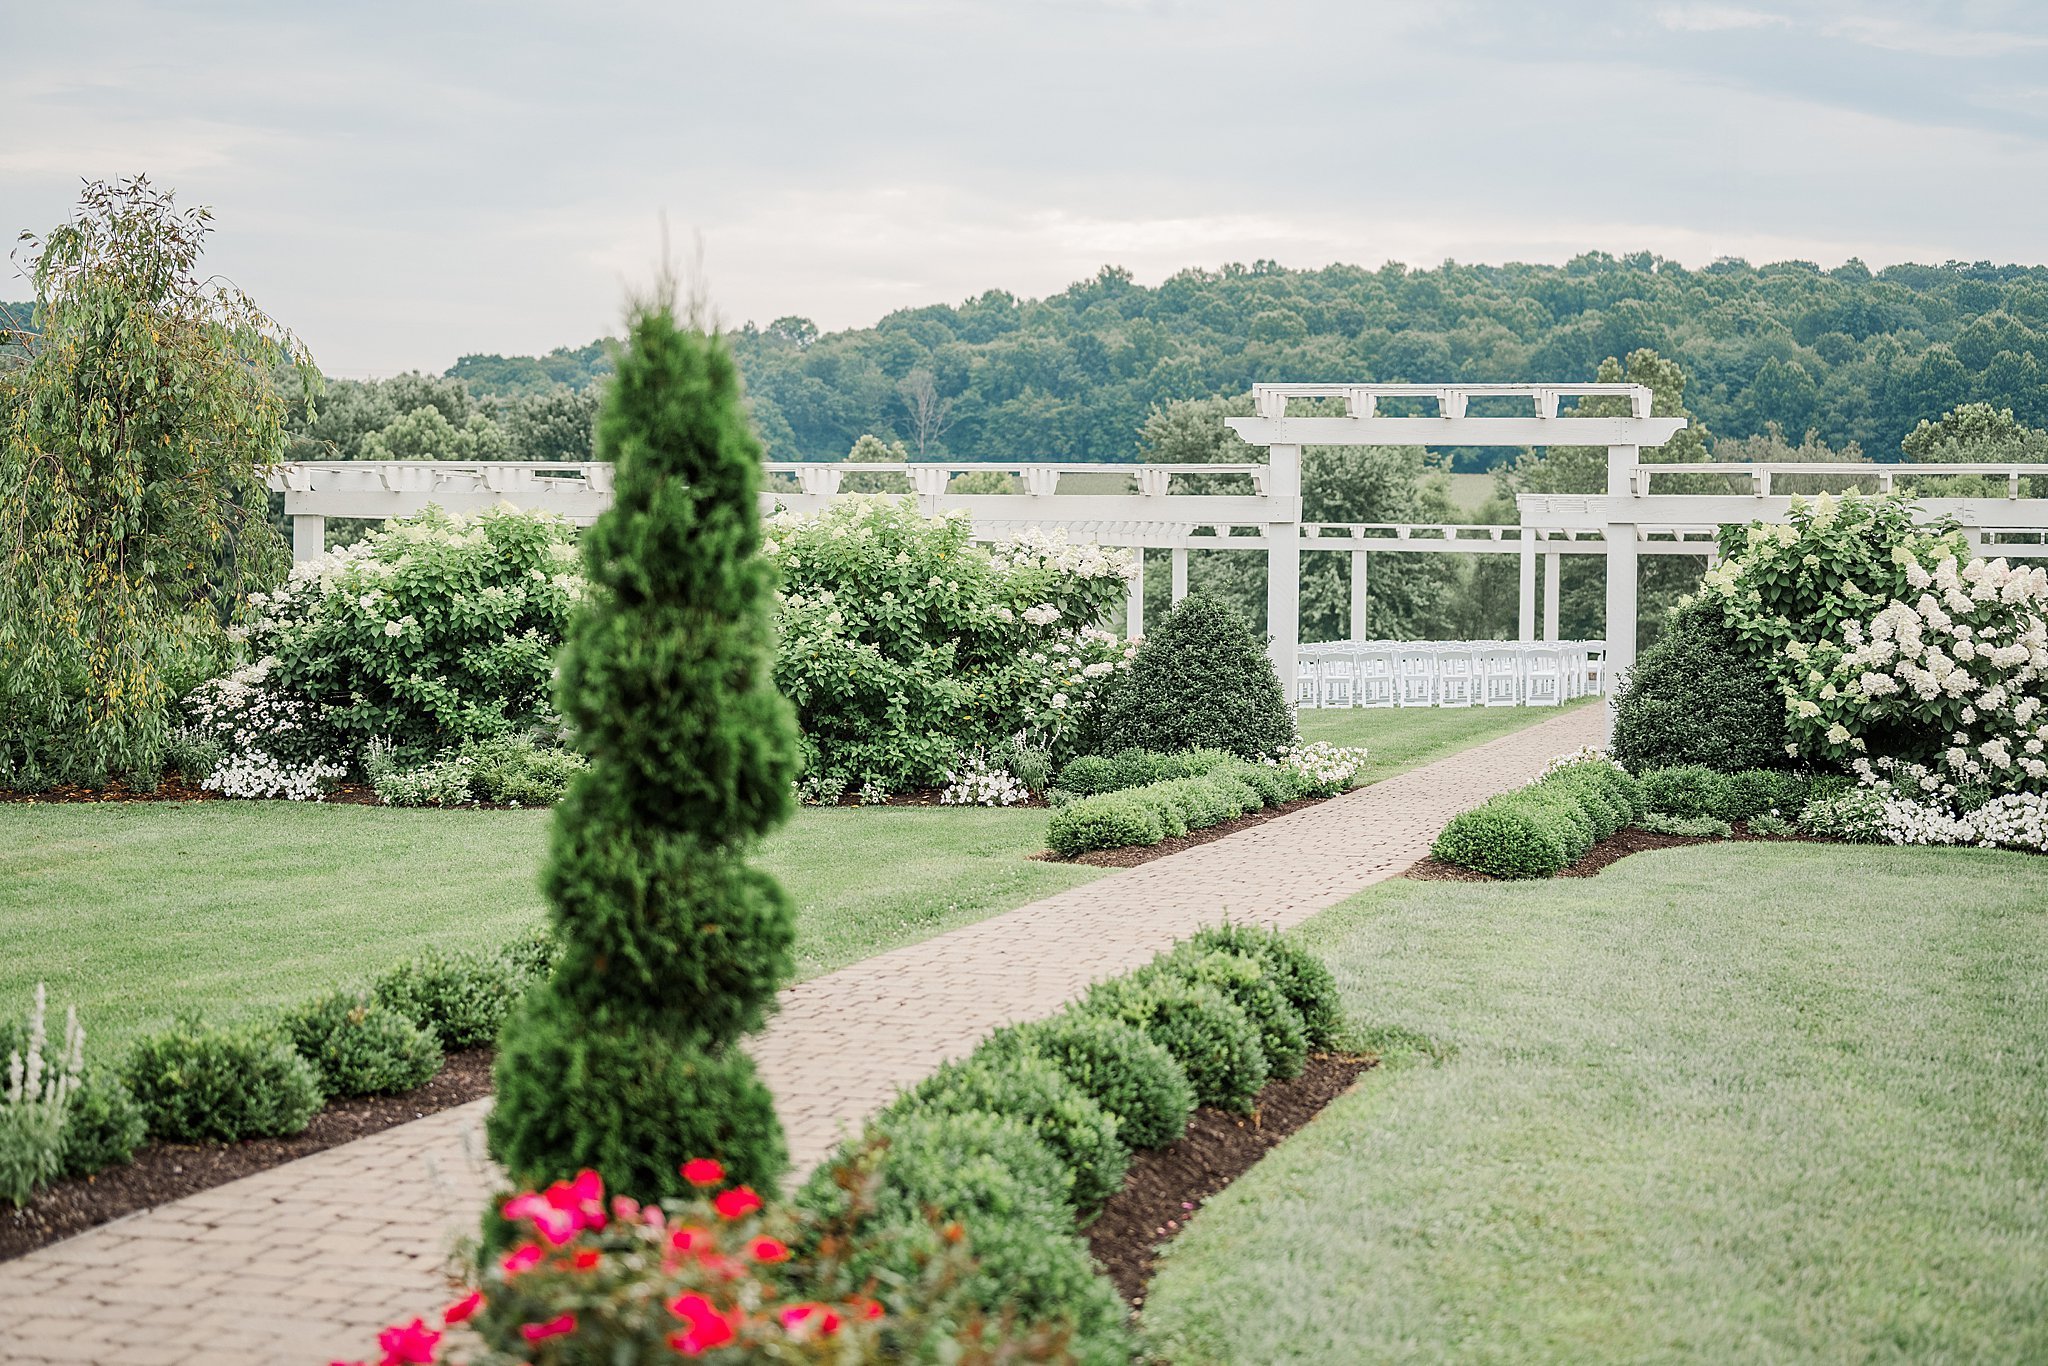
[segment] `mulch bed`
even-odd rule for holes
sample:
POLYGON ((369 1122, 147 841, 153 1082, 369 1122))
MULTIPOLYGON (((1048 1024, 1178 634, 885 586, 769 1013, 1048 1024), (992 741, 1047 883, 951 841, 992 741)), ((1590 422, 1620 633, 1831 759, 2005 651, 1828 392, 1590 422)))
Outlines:
POLYGON ((253 1139, 231 1144, 150 1143, 138 1151, 132 1164, 50 1185, 20 1209, 0 1206, 0 1262, 112 1220, 187 1196, 490 1094, 494 1049, 483 1047, 448 1053, 442 1070, 421 1087, 402 1095, 339 1099, 317 1113, 306 1131, 287 1138, 253 1139))
MULTIPOLYGON (((1805 835, 1757 835, 1749 833, 1744 822, 1733 822, 1733 835, 1726 840, 1708 836, 1681 836, 1658 833, 1630 826, 1596 845, 1578 861, 1556 874, 1561 877, 1591 877, 1629 855, 1645 851, 1712 843, 1743 842, 1824 842, 1805 835)), ((1419 861, 1406 870, 1403 877, 1419 881, 1488 882, 1504 880, 1488 874, 1443 861, 1431 856, 1419 861)))
POLYGON ((1328 799, 1315 797, 1304 797, 1258 811, 1179 837, 1169 837, 1152 846, 1134 846, 1092 851, 1067 860, 1048 850, 1032 856, 1040 861, 1077 863, 1103 867, 1133 867, 1218 839, 1242 829, 1277 818, 1328 799))
POLYGON ((1299 1079, 1270 1083, 1259 1095, 1252 1117, 1203 1106, 1195 1112, 1185 1137, 1168 1147, 1136 1154, 1121 1191, 1111 1198, 1083 1232, 1095 1257, 1134 1311, 1141 1310, 1160 1246, 1176 1236, 1206 1200, 1217 1194, 1354 1084, 1359 1075, 1376 1064, 1377 1059, 1345 1054, 1313 1055, 1299 1079))

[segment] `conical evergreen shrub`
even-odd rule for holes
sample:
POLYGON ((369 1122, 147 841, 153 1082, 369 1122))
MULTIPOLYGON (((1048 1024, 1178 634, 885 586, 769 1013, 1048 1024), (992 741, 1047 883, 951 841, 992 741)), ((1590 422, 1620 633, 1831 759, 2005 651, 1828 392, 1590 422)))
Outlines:
POLYGON ((559 665, 558 703, 589 763, 558 808, 545 884, 562 950, 557 969, 505 1027, 496 1067, 497 1099, 487 1128, 491 1150, 517 1185, 532 1189, 587 1167, 643 1201, 686 1191, 677 1167, 690 1157, 717 1156, 735 1179, 772 1192, 787 1162, 771 1099, 737 1040, 760 1025, 792 968, 793 913, 776 881, 745 863, 752 844, 789 814, 798 749, 792 711, 772 685, 772 567, 761 557, 757 499, 761 454, 742 407, 738 372, 719 338, 679 324, 666 304, 638 309, 597 427, 597 456, 614 463, 614 505, 582 538, 590 598, 571 625, 559 665))
POLYGON ((1108 703, 1099 730, 1119 746, 1161 751, 1216 747, 1249 759, 1264 758, 1295 741, 1294 721, 1266 650, 1241 614, 1227 604, 1200 594, 1183 599, 1143 641, 1128 674, 1108 703))

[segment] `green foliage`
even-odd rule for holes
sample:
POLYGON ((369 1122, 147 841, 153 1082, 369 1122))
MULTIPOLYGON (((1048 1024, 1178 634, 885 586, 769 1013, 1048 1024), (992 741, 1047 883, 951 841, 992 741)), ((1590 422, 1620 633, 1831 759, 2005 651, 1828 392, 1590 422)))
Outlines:
POLYGON ((1250 759, 1263 758, 1294 742, 1294 721, 1264 648, 1233 608, 1192 594, 1174 609, 1139 647, 1128 682, 1110 700, 1103 722, 1105 732, 1142 748, 1167 752, 1210 746, 1250 759))
POLYGON ((1222 924, 1201 929, 1189 942, 1199 949, 1257 959, 1264 967, 1268 977, 1302 1019, 1306 1040, 1312 1050, 1333 1047, 1344 1022, 1336 980, 1323 960, 1280 932, 1241 925, 1222 924))
POLYGON ((772 680, 774 569, 763 550, 757 505, 761 455, 740 402, 738 377, 721 339, 679 325, 666 305, 638 309, 598 424, 598 454, 614 462, 615 502, 582 539, 590 602, 575 618, 559 662, 558 703, 588 763, 556 810, 552 856, 543 878, 562 952, 552 977, 531 992, 501 1038, 489 1146, 516 1181, 534 1186, 586 1167, 644 1199, 682 1193, 681 1162, 716 1153, 737 1179, 772 1191, 787 1160, 772 1102, 738 1040, 761 1022, 792 969, 793 912, 779 884, 745 862, 757 839, 790 815, 799 753, 791 709, 772 680))
POLYGON ((250 1137, 291 1135, 303 1131, 323 1102, 318 1075, 285 1038, 269 1029, 213 1027, 188 1018, 168 1029, 139 1038, 121 1065, 121 1078, 142 1110, 150 1137, 171 1142, 234 1141, 250 1137))
POLYGON ((1591 826, 1570 794, 1527 788, 1495 798, 1452 819, 1436 839, 1431 853, 1444 861, 1502 878, 1548 877, 1567 867, 1591 847, 1591 826), (1582 829, 1573 818, 1586 820, 1582 829))
POLYGON ((1158 811, 1147 801, 1128 792, 1110 792, 1066 803, 1053 809, 1048 823, 1047 842, 1053 851, 1068 859, 1092 850, 1159 844, 1167 831, 1158 811))
POLYGON ((1084 999, 1083 1010, 1134 1025, 1166 1050, 1182 1068, 1201 1103, 1247 1113, 1269 1075, 1257 1028, 1241 1008, 1213 987, 1155 974, 1140 980, 1129 976, 1100 983, 1084 999))
POLYGON ((1615 758, 1634 772, 1686 764, 1702 764, 1725 772, 1784 763, 1785 715, 1773 672, 1723 623, 1719 611, 1710 602, 1694 601, 1680 608, 1661 638, 1644 650, 1619 685, 1611 747, 1615 758))
POLYGON ((118 1076, 110 1070, 94 1068, 85 1072, 80 1086, 67 1101, 59 1174, 71 1178, 84 1177, 113 1166, 126 1165, 149 1135, 144 1112, 118 1076))
POLYGON ((431 949, 394 965, 377 979, 372 992, 377 1002, 452 1050, 492 1044, 526 987, 526 978, 502 957, 485 953, 431 949))
POLYGON ((0 786, 98 780, 110 772, 154 783, 170 729, 169 702, 216 669, 243 593, 283 570, 283 546, 267 520, 266 469, 283 452, 283 405, 270 373, 280 363, 307 384, 315 377, 305 350, 235 287, 197 273, 211 211, 176 211, 170 195, 139 179, 87 184, 76 217, 41 239, 25 238, 36 294, 37 336, 21 335, 27 361, 0 375, 0 786))
POLYGON ((1117 1136, 1134 1149, 1162 1147, 1183 1137, 1196 1101, 1187 1077, 1171 1054, 1133 1025, 1119 1020, 1069 1010, 1048 1020, 1011 1027, 991 1035, 974 1056, 1001 1058, 1020 1051, 1035 1054, 1055 1065, 1076 1088, 1118 1119, 1117 1136))
POLYGON ((559 800, 576 774, 586 766, 583 756, 572 750, 546 745, 528 736, 508 736, 467 742, 458 753, 469 761, 472 789, 479 800, 503 805, 548 806, 559 800))
POLYGON ((1703 815, 1681 816, 1654 811, 1642 817, 1638 823, 1641 829, 1654 833, 1682 837, 1724 839, 1729 838, 1733 832, 1729 823, 1716 817, 1703 815))
POLYGON ((1745 820, 1753 822, 1773 814, 1785 818, 1796 817, 1808 801, 1811 779, 1806 775, 1777 769, 1743 770, 1726 776, 1723 804, 1713 813, 1726 821, 1745 820))
POLYGON ((782 578, 776 682, 797 708, 809 773, 858 785, 875 779, 893 790, 938 784, 963 752, 1024 736, 1029 744, 1064 759, 1099 710, 1099 697, 1127 662, 1128 647, 1098 626, 1122 595, 1127 555, 1035 534, 993 547, 977 546, 964 516, 923 517, 907 499, 846 497, 815 516, 779 515, 769 525, 767 549, 782 578))
POLYGON ((1119 1136, 1117 1119, 1073 1083, 1055 1063, 1029 1052, 997 1057, 977 1056, 965 1062, 947 1065, 904 1095, 891 1109, 891 1113, 983 1111, 1024 1122, 1066 1168, 1065 1196, 1080 1213, 1095 1209, 1120 1187, 1131 1154, 1119 1136))
POLYGON ((1650 812, 1679 817, 1705 817, 1722 818, 1722 814, 1732 803, 1732 793, 1726 775, 1701 765, 1685 765, 1651 770, 1640 775, 1650 812))
POLYGON ((298 1054, 313 1066, 327 1096, 354 1096, 406 1092, 424 1083, 438 1071, 443 1060, 439 1041, 434 1031, 422 1027, 366 992, 335 992, 310 1000, 286 1012, 280 1024, 298 1054))
POLYGON ((1263 958, 1209 950, 1187 942, 1159 960, 1148 970, 1166 973, 1188 983, 1213 987, 1237 1005, 1256 1029, 1270 1079, 1287 1080, 1299 1076, 1305 1066, 1308 1049, 1304 1020, 1268 973, 1263 958))
MULTIPOLYGON (((1059 1162, 1023 1123, 984 1112, 937 1114, 920 1112, 887 1117, 876 1126, 885 1143, 867 1157, 879 1179, 866 1246, 855 1251, 849 1271, 854 1278, 908 1279, 933 1250, 932 1214, 960 1223, 979 1269, 962 1291, 970 1302, 989 1314, 1013 1313, 1024 1321, 1067 1320, 1076 1334, 1070 1346, 1076 1361, 1107 1366, 1132 1360, 1123 1305, 1074 1232, 1073 1211, 1060 1194, 1065 1175, 1059 1162)), ((796 1204, 829 1219, 843 1217, 850 1199, 831 1168, 860 1157, 844 1148, 837 1162, 827 1162, 798 1193, 796 1204)))
POLYGON ((1799 829, 1809 834, 1850 843, 1884 843, 1883 822, 1886 793, 1876 788, 1838 785, 1825 788, 1818 787, 1798 818, 1799 829))
MULTIPOLYGON (((437 508, 387 524, 352 547, 298 565, 276 592, 251 598, 263 614, 250 632, 250 650, 262 663, 248 681, 311 717, 290 748, 268 745, 279 757, 330 756, 356 760, 372 740, 389 744, 401 761, 428 760, 465 742, 508 737, 556 724, 549 696, 556 651, 581 588, 574 570, 575 529, 557 517, 500 507, 467 517, 452 517, 437 508)), ((215 693, 231 690, 232 680, 195 696, 194 709, 212 709, 215 693)))

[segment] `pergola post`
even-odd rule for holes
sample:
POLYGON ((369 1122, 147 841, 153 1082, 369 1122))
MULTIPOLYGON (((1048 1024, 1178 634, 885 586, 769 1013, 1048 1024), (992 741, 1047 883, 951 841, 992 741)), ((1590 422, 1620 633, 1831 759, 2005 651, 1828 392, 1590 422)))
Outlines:
POLYGON ((1188 596, 1188 547, 1176 545, 1171 551, 1170 598, 1172 605, 1177 605, 1188 596))
POLYGON ((1270 522, 1266 527, 1268 570, 1267 620, 1271 657, 1283 691, 1290 700, 1294 697, 1299 647, 1299 577, 1301 550, 1300 504, 1300 446, 1276 444, 1269 447, 1265 495, 1280 502, 1288 513, 1287 520, 1270 522))
POLYGON ((292 518, 292 548, 294 561, 307 561, 317 559, 324 553, 325 519, 324 515, 295 514, 292 518))
POLYGON ((1349 624, 1349 639, 1353 642, 1367 641, 1369 616, 1368 605, 1369 583, 1368 550, 1354 549, 1350 552, 1351 566, 1349 624))
POLYGON ((1132 573, 1128 583, 1126 633, 1127 639, 1135 640, 1141 638, 1144 632, 1144 548, 1139 546, 1132 549, 1132 573))
POLYGON ((1560 589, 1560 576, 1562 556, 1558 550, 1546 549, 1543 554, 1543 639, 1547 644, 1559 641, 1560 589))
MULTIPOLYGON (((1602 677, 1608 696, 1608 731, 1611 740, 1619 684, 1635 660, 1638 606, 1638 527, 1632 522, 1607 524, 1604 529, 1606 555, 1605 652, 1602 677)), ((1640 457, 1638 446, 1609 446, 1608 451, 1608 495, 1625 498, 1633 493, 1634 468, 1640 457)))
POLYGON ((1536 640, 1536 564, 1535 541, 1534 534, 1524 528, 1520 538, 1518 577, 1518 640, 1525 643, 1536 640))

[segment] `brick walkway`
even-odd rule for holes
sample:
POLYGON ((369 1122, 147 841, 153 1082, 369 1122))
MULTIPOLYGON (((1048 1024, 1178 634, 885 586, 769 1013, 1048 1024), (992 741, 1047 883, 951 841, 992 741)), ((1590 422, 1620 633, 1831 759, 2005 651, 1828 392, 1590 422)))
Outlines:
MULTIPOLYGON (((893 1094, 1006 1022, 1048 1014, 1094 980, 1137 966, 1174 939, 1221 918, 1287 927, 1414 862, 1450 815, 1534 775, 1551 756, 1601 739, 1605 709, 1593 704, 1561 715, 1379 784, 792 987, 753 1051, 781 1104, 793 1157, 805 1167, 893 1094)), ((490 1181, 478 1138, 484 1102, 474 1102, 91 1231, 0 1266, 0 1362, 193 1363, 298 1366, 373 1354, 376 1328, 443 1302, 441 1269, 453 1237, 472 1228, 490 1181)))

